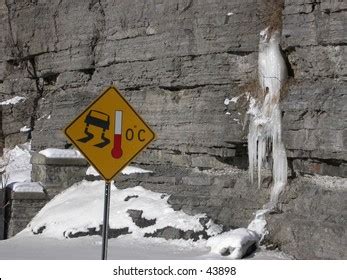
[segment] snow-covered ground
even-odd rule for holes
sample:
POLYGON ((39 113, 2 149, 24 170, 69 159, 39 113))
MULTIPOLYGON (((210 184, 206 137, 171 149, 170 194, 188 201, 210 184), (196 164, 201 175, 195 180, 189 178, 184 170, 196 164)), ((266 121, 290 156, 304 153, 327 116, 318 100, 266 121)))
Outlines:
MULTIPOLYGON (((181 211, 174 211, 167 202, 168 197, 167 195, 150 191, 138 186, 121 190, 112 185, 111 191, 110 212, 110 228, 115 229, 129 228, 133 237, 142 238, 144 235, 169 226, 185 231, 189 230, 200 231, 204 229, 198 219, 205 218, 204 214, 190 216, 181 211), (149 220, 155 220, 154 224, 142 228, 136 225, 128 213, 127 210, 133 210, 142 211, 142 218, 149 220)), ((86 232, 91 228, 95 228, 98 230, 102 223, 104 188, 104 181, 92 181, 84 181, 77 183, 62 193, 58 195, 43 208, 30 223, 28 228, 37 233, 43 227, 42 235, 62 239, 68 236, 80 232, 86 232)), ((208 229, 208 233, 212 236, 221 232, 221 228, 210 222, 208 229)))
MULTIPOLYGON (((238 258, 242 255, 246 243, 257 241, 262 233, 257 228, 263 229, 263 221, 261 215, 255 219, 248 229, 239 229, 221 234, 221 227, 207 220, 204 214, 190 216, 181 211, 174 211, 167 202, 169 195, 157 193, 145 189, 140 186, 136 186, 122 190, 113 185, 111 189, 110 224, 110 229, 121 229, 128 228, 129 233, 109 240, 109 259, 215 259, 238 258), (185 232, 192 231, 201 233, 197 241, 180 239, 168 240, 161 238, 147 236, 169 227, 185 232), (137 225, 130 215, 128 210, 134 210, 141 214, 140 218, 152 223, 145 225, 137 225), (220 253, 226 248, 230 249, 230 255, 224 258, 220 253), (210 236, 208 240, 203 239, 204 234, 210 236), (204 224, 200 221, 205 219, 204 224)), ((75 184, 57 196, 44 207, 29 224, 27 228, 12 238, 0 242, 0 259, 99 259, 101 251, 101 237, 96 235, 74 238, 70 238, 79 233, 87 233, 92 229, 99 232, 102 224, 104 185, 104 181, 88 181, 84 180, 75 184)), ((16 191, 32 191, 43 192, 42 186, 37 183, 30 183, 30 144, 28 143, 5 152, 2 163, 5 171, 6 184, 16 191)), ((73 150, 48 149, 40 152, 45 156, 52 157, 80 157, 79 153, 73 150)), ((258 259, 287 259, 287 256, 277 251, 267 251, 261 248, 250 257, 258 259)), ((136 167, 128 166, 121 172, 126 175, 152 172, 136 167)), ((89 168, 86 174, 97 175, 93 169, 89 168)))
MULTIPOLYGON (((83 260, 92 259, 97 260, 101 258, 101 237, 97 236, 89 237, 83 237, 71 239, 60 239, 37 236, 30 235, 27 230, 10 239, 0 241, 0 259, 5 260, 17 260, 21 259, 30 260, 61 260, 78 259, 83 260)), ((136 238, 130 236, 121 236, 115 239, 110 239, 108 243, 108 259, 112 260, 142 260, 146 259, 151 260, 157 259, 164 260, 170 259, 174 260, 185 259, 211 259, 220 260, 227 259, 219 254, 211 253, 209 249, 201 243, 182 241, 168 241, 158 238, 152 238, 140 239, 136 238)), ((249 257, 252 259, 288 259, 289 257, 278 251, 268 251, 262 248, 249 257)))

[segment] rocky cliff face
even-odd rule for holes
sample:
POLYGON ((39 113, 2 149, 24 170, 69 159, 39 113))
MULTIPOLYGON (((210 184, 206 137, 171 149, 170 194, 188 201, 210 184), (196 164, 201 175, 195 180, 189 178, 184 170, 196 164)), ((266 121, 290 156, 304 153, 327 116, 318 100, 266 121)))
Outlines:
MULTIPOLYGON (((141 162, 160 163, 166 162, 185 166, 210 167, 222 162, 244 166, 245 140, 241 116, 237 114, 237 108, 242 106, 242 99, 236 104, 224 105, 224 99, 242 94, 242 86, 256 78, 259 29, 263 28, 259 1, 252 0, 242 1, 135 1, 130 6, 128 1, 1 1, 0 74, 1 98, 5 100, 12 96, 24 96, 26 100, 14 106, 3 106, 2 119, 2 131, 7 147, 21 142, 25 136, 18 132, 25 125, 32 128, 33 148, 37 150, 48 146, 65 147, 67 143, 61 129, 89 102, 109 84, 114 84, 124 92, 126 96, 157 132, 159 138, 142 157, 141 162)), ((343 1, 287 1, 283 13, 283 47, 289 61, 294 79, 282 103, 284 137, 292 167, 299 172, 346 176, 346 95, 344 90, 346 75, 346 68, 343 62, 345 43, 343 19, 346 5, 343 1)))
MULTIPOLYGON (((247 104, 243 95, 236 103, 223 101, 243 94, 257 76, 258 33, 264 27, 262 1, 252 0, 214 0, 210 1, 190 0, 155 1, 133 0, 92 0, 88 1, 50 0, 0 0, 0 102, 16 96, 25 97, 19 103, 1 105, 0 138, 7 148, 31 138, 33 150, 39 150, 48 147, 70 147, 61 129, 108 85, 113 84, 120 89, 131 103, 157 133, 157 139, 136 161, 141 164, 149 164, 157 166, 168 165, 179 168, 224 169, 231 165, 243 169, 247 168, 247 128, 243 125, 247 104), (24 126, 31 127, 31 132, 20 131, 24 126)), ((347 73, 344 58, 346 48, 345 23, 347 4, 343 1, 285 0, 282 29, 282 47, 287 58, 292 78, 282 99, 283 135, 292 176, 303 174, 316 174, 346 177, 347 150, 346 145, 347 110, 346 79, 347 73)), ((230 226, 242 225, 250 218, 251 212, 264 202, 269 190, 245 192, 243 188, 236 188, 234 192, 226 190, 213 179, 213 183, 226 192, 231 201, 224 201, 220 192, 208 193, 217 199, 212 202, 214 207, 210 212, 208 203, 192 206, 195 192, 188 192, 190 184, 201 191, 201 184, 186 183, 187 197, 179 199, 182 189, 171 190, 173 203, 179 207, 197 209, 207 212, 230 226), (236 207, 231 202, 237 198, 244 199, 252 206, 234 222, 225 216, 236 207)), ((230 177, 230 185, 234 186, 236 181, 230 177)), ((339 240, 346 240, 343 232, 339 240)), ((346 212, 342 223, 346 223, 346 212)), ((263 184, 269 184, 265 178, 263 184)), ((346 196, 346 187, 342 193, 346 196)))

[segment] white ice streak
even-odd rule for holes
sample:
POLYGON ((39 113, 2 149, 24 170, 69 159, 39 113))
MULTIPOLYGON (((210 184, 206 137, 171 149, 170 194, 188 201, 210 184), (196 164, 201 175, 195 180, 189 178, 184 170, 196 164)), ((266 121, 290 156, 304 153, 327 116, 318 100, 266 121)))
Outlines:
POLYGON ((271 34, 268 28, 260 32, 260 37, 258 67, 259 81, 261 88, 266 95, 262 104, 252 98, 248 112, 250 116, 250 122, 248 138, 249 160, 249 169, 251 181, 253 182, 255 169, 257 169, 258 177, 258 187, 260 187, 261 181, 261 171, 269 156, 271 156, 271 162, 267 162, 272 165, 273 185, 269 207, 275 206, 279 195, 287 183, 287 160, 285 148, 282 141, 281 134, 282 129, 281 124, 281 112, 279 104, 281 88, 287 77, 287 71, 285 62, 281 54, 279 45, 280 39, 280 34, 277 30, 271 34))
POLYGON ((48 148, 44 150, 41 150, 39 153, 43 155, 48 158, 83 158, 83 156, 79 151, 71 149, 64 149, 52 148, 48 148))
POLYGON ((31 155, 30 154, 30 150, 31 146, 29 142, 24 144, 15 146, 12 150, 4 149, 4 153, 0 160, 0 171, 4 172, 2 180, 4 185, 8 185, 12 183, 19 182, 31 182, 31 172, 32 166, 30 162, 31 155))
POLYGON ((226 106, 230 104, 230 102, 237 103, 238 99, 243 95, 239 95, 239 96, 234 97, 230 99, 228 98, 227 97, 224 101, 224 105, 226 105, 226 106))
POLYGON ((13 105, 17 103, 26 99, 25 97, 16 96, 12 98, 4 101, 2 102, 0 102, 0 105, 13 105))
MULTIPOLYGON (((262 89, 266 94, 265 98, 262 104, 255 99, 250 97, 249 92, 247 97, 250 101, 248 113, 250 117, 248 140, 249 170, 251 180, 253 184, 255 169, 257 169, 258 177, 258 185, 260 188, 262 167, 266 162, 268 157, 272 156, 272 163, 273 186, 270 198, 270 203, 260 210, 255 213, 255 217, 248 226, 248 228, 241 228, 229 231, 213 237, 209 239, 207 243, 211 248, 212 252, 219 253, 223 255, 228 254, 230 258, 242 258, 247 252, 250 247, 260 242, 266 233, 266 223, 265 216, 268 211, 276 205, 279 195, 287 183, 287 161, 285 149, 281 137, 281 111, 279 105, 281 87, 287 76, 286 65, 280 51, 279 44, 280 38, 280 34, 277 30, 271 34, 268 28, 260 32, 259 56, 258 61, 259 82, 262 89)), ((232 100, 226 99, 225 104, 228 103, 232 100)))
POLYGON ((20 132, 27 132, 31 130, 31 128, 26 126, 25 126, 21 128, 20 127, 20 132))
MULTIPOLYGON (((120 172, 124 175, 128 175, 136 173, 152 173, 152 171, 143 169, 138 167, 132 166, 127 166, 120 172)), ((99 174, 92 165, 87 169, 86 174, 87 175, 99 176, 99 174)))

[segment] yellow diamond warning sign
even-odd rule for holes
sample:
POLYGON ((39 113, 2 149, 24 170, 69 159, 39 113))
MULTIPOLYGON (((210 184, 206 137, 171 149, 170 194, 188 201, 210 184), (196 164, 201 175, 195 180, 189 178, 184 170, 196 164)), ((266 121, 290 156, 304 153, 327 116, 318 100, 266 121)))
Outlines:
POLYGON ((139 115, 125 99, 115 87, 110 87, 105 91, 74 120, 67 127, 65 130, 66 135, 76 147, 94 167, 105 180, 109 181, 145 148, 155 138, 155 134, 151 129, 139 115))

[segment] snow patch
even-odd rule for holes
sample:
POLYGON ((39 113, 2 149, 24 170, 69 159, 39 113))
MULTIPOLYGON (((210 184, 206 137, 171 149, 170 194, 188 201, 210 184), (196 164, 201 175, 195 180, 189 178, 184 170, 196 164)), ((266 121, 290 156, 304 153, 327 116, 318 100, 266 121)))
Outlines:
POLYGON ((19 103, 19 102, 25 100, 26 98, 24 97, 16 96, 12 98, 4 101, 2 102, 0 102, 0 105, 13 105, 19 103))
POLYGON ((30 162, 31 155, 30 154, 31 145, 29 142, 21 145, 18 145, 14 148, 10 150, 4 148, 4 153, 0 160, 0 171, 4 172, 3 177, 3 183, 7 185, 17 182, 31 182, 31 174, 32 166, 30 162))
POLYGON ((24 132, 22 133, 26 132, 31 131, 31 128, 26 126, 22 127, 20 130, 20 132, 24 132))
POLYGON ((47 157, 48 158, 84 158, 82 154, 79 151, 71 149, 64 149, 52 148, 48 148, 44 150, 41 150, 39 153, 47 157))
POLYGON ((229 102, 237 103, 238 100, 241 96, 242 95, 238 96, 231 98, 232 99, 226 98, 224 101, 224 105, 228 105, 231 103, 229 102))
POLYGON ((238 259, 242 258, 250 247, 258 242, 259 238, 258 234, 248 229, 244 228, 239 228, 234 230, 229 231, 210 238, 207 242, 207 246, 211 247, 211 252, 224 255, 228 255, 229 258, 234 259, 238 259))
MULTIPOLYGON (((127 175, 133 174, 136 173, 152 173, 152 171, 143 169, 138 167, 130 166, 126 166, 121 172, 122 174, 127 175)), ((86 174, 87 175, 99 176, 99 174, 92 165, 87 169, 86 174)))
POLYGON ((133 174, 136 173, 152 173, 152 171, 143 169, 138 167, 130 166, 128 166, 124 168, 121 172, 122 174, 127 175, 133 174))
POLYGON ((36 182, 25 182, 23 183, 14 183, 10 185, 10 188, 15 192, 21 192, 21 193, 25 192, 29 192, 44 193, 43 186, 40 184, 36 182))

